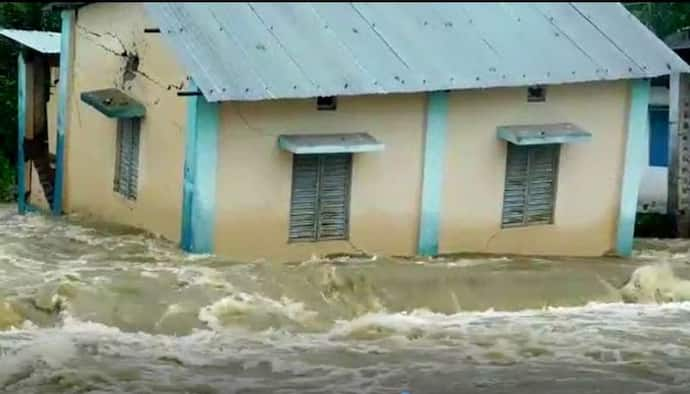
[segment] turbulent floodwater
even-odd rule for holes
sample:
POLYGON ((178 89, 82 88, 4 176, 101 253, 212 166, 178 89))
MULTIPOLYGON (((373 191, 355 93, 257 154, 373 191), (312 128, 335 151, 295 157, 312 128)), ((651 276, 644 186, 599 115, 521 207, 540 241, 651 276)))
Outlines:
POLYGON ((0 391, 17 393, 402 393, 690 393, 690 301, 690 288, 689 241, 649 241, 639 244, 635 259, 577 259, 456 257, 426 261, 385 258, 338 259, 284 264, 234 262, 210 257, 186 256, 170 244, 149 235, 88 224, 83 220, 58 220, 37 215, 13 216, 13 207, 0 207, 0 391))

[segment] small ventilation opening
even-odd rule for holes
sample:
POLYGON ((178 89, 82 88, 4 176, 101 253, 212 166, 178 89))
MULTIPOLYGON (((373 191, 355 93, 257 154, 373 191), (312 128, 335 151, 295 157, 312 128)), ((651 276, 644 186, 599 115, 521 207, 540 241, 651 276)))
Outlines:
POLYGON ((530 86, 532 87, 528 87, 527 94, 527 101, 530 102, 544 102, 546 98, 546 88, 542 86, 530 86))
POLYGON ((317 110, 322 111, 333 111, 337 109, 337 100, 335 96, 327 96, 323 97, 317 97, 317 110))

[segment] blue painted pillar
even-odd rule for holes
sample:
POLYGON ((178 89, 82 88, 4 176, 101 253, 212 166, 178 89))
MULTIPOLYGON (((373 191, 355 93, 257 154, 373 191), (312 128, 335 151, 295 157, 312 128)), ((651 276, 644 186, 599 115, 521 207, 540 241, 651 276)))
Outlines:
POLYGON ((446 138, 448 111, 448 92, 433 92, 428 95, 424 151, 421 212, 418 245, 418 254, 422 256, 432 256, 438 254, 440 220, 442 196, 444 157, 446 138))
POLYGON ((26 214, 26 165, 24 147, 24 141, 26 134, 26 128, 27 94, 26 90, 27 86, 26 82, 27 78, 26 62, 23 54, 21 51, 18 56, 18 78, 17 82, 18 88, 18 112, 17 159, 17 191, 18 195, 17 200, 19 214, 26 214))
POLYGON ((65 136, 68 125, 71 77, 75 16, 75 10, 62 10, 61 15, 62 24, 61 27, 61 42, 59 68, 59 85, 58 98, 57 121, 56 160, 56 170, 54 190, 54 197, 52 210, 54 215, 61 215, 63 211, 63 194, 65 166, 65 136))
POLYGON ((635 222, 639 190, 643 168, 646 164, 643 159, 648 142, 645 137, 649 126, 648 119, 648 110, 650 91, 650 81, 645 79, 632 81, 630 105, 628 119, 627 141, 625 147, 624 169, 622 182, 617 232, 616 251, 620 256, 626 257, 632 255, 635 222))
MULTIPOLYGON (((181 246, 184 250, 193 253, 212 253, 214 249, 217 155, 219 123, 219 103, 208 103, 203 96, 190 96, 188 104, 183 191, 181 246)), ((195 89, 192 83, 191 90, 195 89)))

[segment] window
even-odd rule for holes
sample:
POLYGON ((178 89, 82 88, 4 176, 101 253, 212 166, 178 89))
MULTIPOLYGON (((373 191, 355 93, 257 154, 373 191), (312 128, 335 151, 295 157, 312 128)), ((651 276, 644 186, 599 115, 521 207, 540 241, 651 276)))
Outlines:
POLYGON ((543 102, 545 101, 546 91, 545 87, 541 86, 530 86, 532 87, 528 87, 527 94, 527 101, 530 102, 543 102))
POLYGON ((328 110, 333 111, 337 109, 337 100, 335 96, 328 96, 324 97, 317 97, 317 110, 328 110))
POLYGON ((552 224, 555 202, 560 144, 552 144, 521 146, 508 143, 507 161, 502 218, 502 227, 514 227, 547 224, 552 224))
POLYGON ((136 200, 137 196, 138 170, 140 127, 140 118, 119 118, 117 126, 117 146, 114 185, 114 190, 125 197, 132 200, 136 200))
POLYGON ((352 163, 352 156, 349 152, 345 154, 299 154, 293 155, 293 171, 289 234, 289 242, 302 242, 332 240, 343 240, 349 238, 349 204, 352 163))

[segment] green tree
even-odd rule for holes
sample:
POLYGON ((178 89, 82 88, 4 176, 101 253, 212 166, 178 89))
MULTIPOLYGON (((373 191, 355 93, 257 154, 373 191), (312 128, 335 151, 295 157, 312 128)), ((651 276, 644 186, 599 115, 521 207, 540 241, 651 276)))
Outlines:
MULTIPOLYGON (((17 121, 17 44, 3 37, 0 41, 0 202, 11 198, 15 177, 17 121)), ((42 30, 59 31, 59 17, 56 13, 43 11, 44 3, 0 2, 0 28, 32 30, 42 30)))
POLYGON ((690 3, 684 2, 628 2, 624 3, 628 10, 636 16, 643 23, 660 38, 663 39, 669 35, 689 26, 690 26, 690 3))

